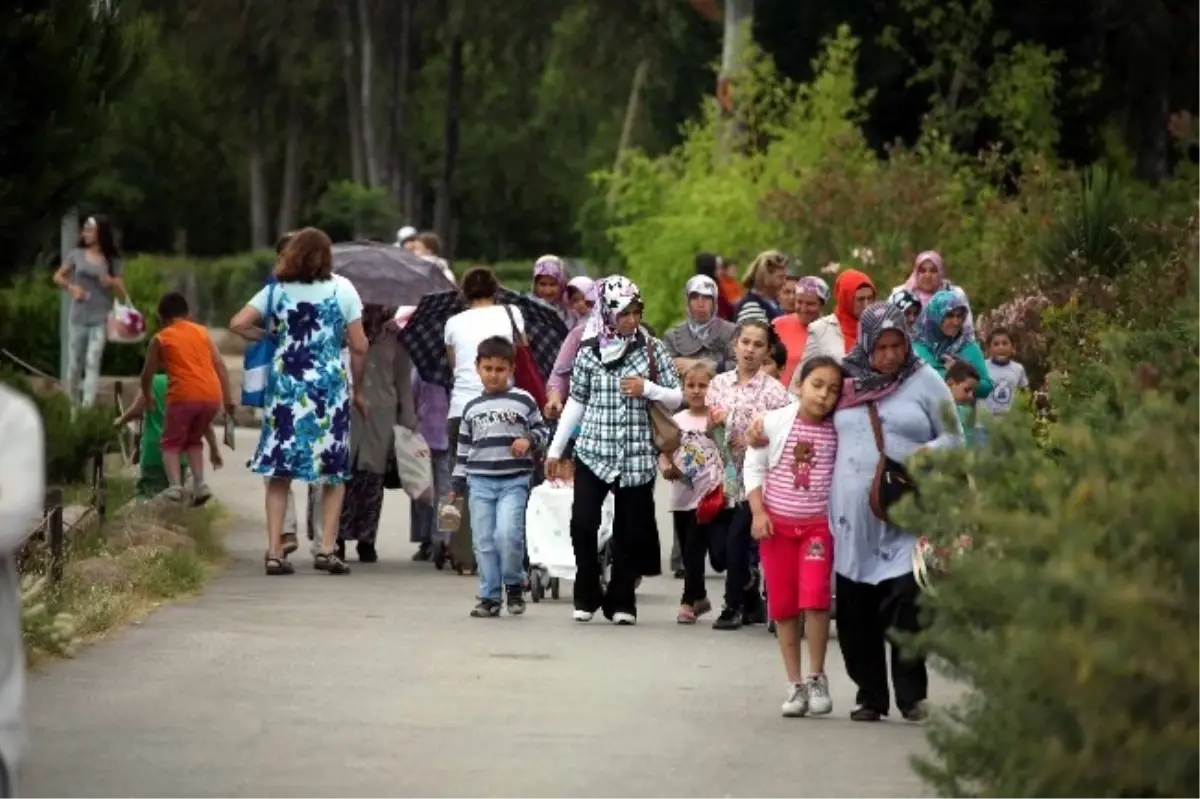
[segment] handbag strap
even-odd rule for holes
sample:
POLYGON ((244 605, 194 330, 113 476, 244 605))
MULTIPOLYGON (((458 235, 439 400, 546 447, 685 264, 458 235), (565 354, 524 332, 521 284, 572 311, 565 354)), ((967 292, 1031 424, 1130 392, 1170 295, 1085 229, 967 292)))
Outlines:
POLYGON ((514 347, 518 347, 522 346, 521 339, 521 334, 515 322, 515 318, 510 305, 506 304, 503 307, 510 321, 512 336, 514 347))
POLYGON ((649 374, 648 378, 651 383, 658 384, 658 376, 659 374, 657 360, 652 343, 651 338, 647 335, 645 346, 646 355, 649 362, 649 374))
POLYGON ((876 402, 868 402, 868 411, 877 449, 880 455, 884 455, 884 440, 880 418, 877 407, 876 402))

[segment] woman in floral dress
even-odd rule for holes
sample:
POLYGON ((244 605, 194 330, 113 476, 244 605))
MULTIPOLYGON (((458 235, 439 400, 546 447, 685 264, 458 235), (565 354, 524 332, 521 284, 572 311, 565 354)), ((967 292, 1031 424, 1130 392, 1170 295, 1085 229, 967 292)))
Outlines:
POLYGON ((323 492, 323 539, 314 556, 314 568, 333 574, 344 574, 350 571, 335 549, 346 479, 351 475, 350 450, 351 403, 364 415, 366 407, 351 385, 361 385, 368 343, 362 325, 362 301, 351 283, 332 274, 331 240, 321 230, 307 228, 296 233, 286 245, 276 270, 277 284, 263 288, 231 321, 230 328, 251 339, 274 334, 277 344, 268 384, 259 444, 249 465, 254 472, 267 477, 266 507, 269 544, 265 559, 267 575, 292 574, 282 543, 284 512, 292 480, 320 484, 323 492), (353 384, 340 356, 344 341, 349 343, 353 384))

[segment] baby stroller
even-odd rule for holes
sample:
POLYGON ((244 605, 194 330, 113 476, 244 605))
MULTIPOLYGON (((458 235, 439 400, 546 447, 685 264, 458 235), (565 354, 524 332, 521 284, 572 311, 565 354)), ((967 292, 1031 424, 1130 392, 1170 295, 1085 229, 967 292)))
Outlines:
MULTIPOLYGON (((531 490, 526 511, 526 549, 530 565, 528 579, 532 602, 539 602, 548 595, 553 599, 560 598, 560 583, 563 579, 574 580, 576 572, 574 551, 570 533, 571 510, 573 499, 573 488, 569 482, 548 481, 531 490)), ((614 500, 610 493, 602 507, 597 554, 601 564, 602 583, 607 583, 611 561, 610 545, 614 512, 614 500)))

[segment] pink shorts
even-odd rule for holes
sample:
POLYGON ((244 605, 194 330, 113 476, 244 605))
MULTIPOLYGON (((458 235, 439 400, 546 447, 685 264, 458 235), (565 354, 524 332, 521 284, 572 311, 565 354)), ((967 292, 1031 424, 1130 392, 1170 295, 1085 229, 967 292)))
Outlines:
POLYGON ((162 451, 178 452, 202 446, 205 434, 221 409, 220 403, 199 401, 186 401, 167 405, 164 429, 161 440, 162 451))
POLYGON ((772 620, 785 620, 797 617, 804 611, 828 611, 831 603, 833 560, 833 540, 827 519, 798 522, 772 517, 773 535, 759 542, 761 560, 767 592, 768 614, 772 620))

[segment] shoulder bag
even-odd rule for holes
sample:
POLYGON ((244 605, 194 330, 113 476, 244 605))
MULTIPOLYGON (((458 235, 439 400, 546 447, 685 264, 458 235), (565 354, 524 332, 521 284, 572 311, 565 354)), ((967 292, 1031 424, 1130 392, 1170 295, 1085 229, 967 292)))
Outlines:
POLYGON ((510 306, 505 304, 504 308, 510 320, 513 341, 515 352, 514 375, 514 385, 530 394, 533 398, 538 409, 544 408, 547 402, 545 382, 527 345, 522 342, 522 336, 517 326, 510 306))
MULTIPOLYGON (((653 445, 660 453, 671 454, 678 450, 681 442, 681 432, 671 413, 656 402, 648 402, 653 445)), ((659 373, 657 360, 653 345, 653 340, 647 335, 645 351, 649 364, 649 381, 658 384, 659 373)))
POLYGON ((873 514, 882 521, 890 523, 889 511, 892 506, 908 493, 917 494, 917 487, 903 464, 888 457, 884 450, 884 438, 878 410, 875 402, 868 402, 868 411, 879 457, 869 494, 869 502, 873 514))
POLYGON ((243 384, 240 404, 247 407, 262 408, 266 405, 268 383, 277 347, 277 342, 273 322, 274 315, 273 298, 276 283, 272 282, 268 287, 267 301, 263 324, 267 334, 250 344, 245 351, 243 358, 243 384))

